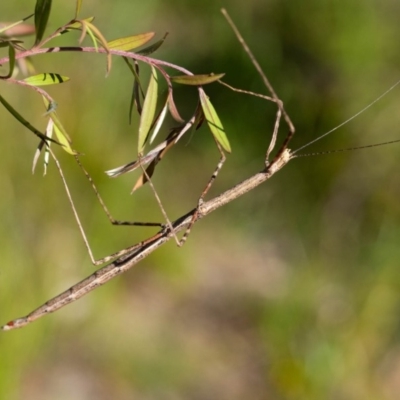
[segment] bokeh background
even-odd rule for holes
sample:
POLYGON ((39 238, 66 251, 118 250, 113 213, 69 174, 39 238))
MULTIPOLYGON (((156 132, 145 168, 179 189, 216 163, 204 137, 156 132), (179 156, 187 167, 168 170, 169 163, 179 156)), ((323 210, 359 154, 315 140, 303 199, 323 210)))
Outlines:
MULTIPOLYGON (((377 148, 293 160, 270 181, 196 224, 186 246, 178 249, 172 241, 124 275, 69 306, 20 330, 0 333, 0 399, 231 399, 317 400, 324 399, 397 399, 400 392, 400 213, 399 144, 377 148)), ((400 78, 399 26, 400 4, 394 0, 307 0, 303 1, 271 0, 138 1, 122 0, 107 2, 84 0, 81 16, 95 15, 97 25, 108 39, 155 30, 160 38, 169 31, 168 39, 154 56, 183 66, 196 73, 227 72, 225 81, 240 88, 266 93, 265 87, 220 12, 226 6, 283 101, 298 130, 290 148, 296 149, 349 118, 400 78)), ((38 140, 0 107, 0 210, 1 216, 0 323, 24 315, 93 271, 54 164, 50 164, 48 176, 42 177, 41 164, 33 176, 30 168, 38 140)), ((149 188, 143 188, 131 197, 129 193, 137 177, 132 174, 113 180, 103 172, 135 158, 137 119, 129 126, 127 117, 132 79, 122 61, 115 59, 111 76, 105 79, 105 58, 95 54, 63 53, 37 57, 33 60, 38 71, 62 73, 72 78, 69 83, 48 88, 59 104, 58 113, 62 120, 114 216, 120 219, 163 220, 149 188)), ((210 195, 219 193, 261 169, 277 109, 272 103, 234 93, 217 84, 206 88, 229 134, 233 150, 210 195)), ((192 208, 219 158, 210 134, 205 126, 170 152, 157 170, 153 180, 172 220, 192 208)), ((148 228, 111 227, 72 158, 57 149, 90 241, 97 258, 110 254, 153 233, 148 228)), ((400 89, 395 90, 360 117, 304 151, 319 151, 363 145, 400 138, 400 89)), ((1 83, 1 93, 33 124, 43 130, 45 122, 40 98, 26 89, 1 83)), ((36 1, 1 2, 1 21, 16 21, 32 12, 36 1)), ((73 18, 75 2, 54 1, 48 32, 73 18)), ((188 116, 196 100, 194 89, 177 86, 176 97, 182 113, 188 116)), ((77 34, 62 36, 55 44, 76 44, 77 34)), ((281 128, 281 140, 288 130, 281 128)))

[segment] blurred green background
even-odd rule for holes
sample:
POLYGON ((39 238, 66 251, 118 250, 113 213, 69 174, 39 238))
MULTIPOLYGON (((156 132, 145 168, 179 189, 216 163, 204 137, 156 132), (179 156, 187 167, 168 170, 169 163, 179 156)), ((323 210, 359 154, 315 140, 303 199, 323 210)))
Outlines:
MULTIPOLYGON (((400 280, 399 217, 400 175, 396 166, 400 146, 396 145, 294 160, 270 181, 196 224, 185 247, 178 249, 172 241, 124 275, 69 306, 20 330, 0 333, 0 399, 8 399, 253 399, 302 400, 397 399, 400 392, 400 280)), ((202 1, 164 0, 102 2, 85 0, 81 16, 95 15, 97 25, 108 39, 154 30, 160 37, 169 31, 168 39, 154 56, 180 65, 196 73, 226 72, 225 81, 240 88, 266 93, 261 81, 218 9, 226 6, 285 105, 298 131, 290 147, 295 149, 337 125, 364 107, 400 78, 400 53, 398 49, 400 2, 393 0, 294 0, 202 1)), ((24 315, 93 271, 55 167, 51 162, 47 177, 42 177, 41 164, 33 176, 30 170, 37 139, 0 107, 1 145, 0 150, 0 205, 1 218, 0 323, 24 315)), ((48 88, 59 104, 58 113, 74 140, 74 147, 86 155, 83 159, 116 219, 163 220, 149 187, 129 195, 136 178, 133 174, 110 180, 103 172, 135 158, 137 120, 129 127, 127 117, 132 80, 121 60, 114 59, 112 75, 105 80, 105 57, 92 54, 67 53, 42 56, 33 59, 38 71, 62 73, 73 78, 66 84, 48 88)), ((210 195, 219 193, 261 169, 277 109, 272 103, 234 93, 217 84, 206 88, 226 128, 233 150, 210 195)), ((172 220, 193 208, 219 157, 210 133, 205 126, 166 155, 153 180, 172 220)), ((57 149, 96 257, 103 257, 153 233, 148 228, 111 227, 72 158, 57 149)), ((321 151, 400 139, 399 88, 358 118, 305 151, 321 151)), ((26 89, 1 83, 1 94, 37 127, 46 127, 40 98, 26 89)), ((14 21, 33 12, 35 0, 1 3, 0 21, 14 21)), ((54 1, 48 32, 73 18, 75 2, 54 1)), ((177 86, 176 97, 183 114, 188 116, 196 99, 194 89, 177 86)), ((67 35, 53 43, 75 44, 79 35, 67 35)))

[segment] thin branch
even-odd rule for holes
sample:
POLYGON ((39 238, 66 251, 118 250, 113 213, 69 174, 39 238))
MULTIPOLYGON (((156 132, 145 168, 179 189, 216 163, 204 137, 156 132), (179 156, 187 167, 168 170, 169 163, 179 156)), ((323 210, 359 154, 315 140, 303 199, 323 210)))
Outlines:
POLYGON ((39 87, 28 83, 23 80, 19 80, 11 78, 7 78, 6 82, 19 85, 22 86, 27 87, 32 90, 33 90, 41 95, 47 99, 50 103, 54 103, 55 102, 53 98, 44 90, 39 87))
MULTIPOLYGON (((114 49, 109 49, 109 53, 103 48, 88 47, 78 46, 62 46, 60 47, 38 48, 30 49, 16 54, 15 59, 21 59, 49 53, 68 52, 82 52, 87 53, 108 54, 129 58, 135 60, 144 62, 150 65, 168 67, 176 70, 188 75, 193 75, 193 73, 186 69, 177 65, 165 61, 142 55, 137 53, 114 49)), ((0 65, 9 63, 9 57, 0 58, 0 65)))

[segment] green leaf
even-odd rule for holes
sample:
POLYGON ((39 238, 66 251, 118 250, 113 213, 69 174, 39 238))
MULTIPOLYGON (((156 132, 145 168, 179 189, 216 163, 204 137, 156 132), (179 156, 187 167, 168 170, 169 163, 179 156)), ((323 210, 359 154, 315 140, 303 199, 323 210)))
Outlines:
POLYGON ((220 79, 225 75, 224 73, 220 74, 215 74, 211 73, 213 74, 193 75, 185 75, 170 77, 171 81, 177 83, 186 85, 190 85, 197 86, 209 84, 214 82, 220 79))
POLYGON ((145 55, 149 55, 156 51, 163 43, 168 35, 168 33, 166 33, 162 39, 147 47, 137 52, 138 54, 145 55))
POLYGON ((144 102, 139 126, 138 145, 138 153, 141 154, 142 152, 154 119, 156 109, 158 89, 158 80, 156 70, 152 65, 151 70, 151 75, 144 102))
POLYGON ((54 106, 42 95, 46 109, 46 114, 53 120, 54 124, 53 128, 55 133, 57 137, 58 142, 62 145, 64 150, 70 154, 75 155, 78 153, 72 149, 71 145, 71 140, 69 136, 58 118, 58 117, 52 106, 54 106))
POLYGON ((13 46, 13 45, 10 44, 9 49, 9 55, 10 67, 9 76, 11 77, 14 71, 15 63, 15 50, 13 46))
POLYGON ((168 108, 168 99, 167 99, 163 108, 159 114, 154 125, 153 132, 149 140, 150 144, 153 142, 159 132, 167 114, 168 108))
MULTIPOLYGON (((154 175, 155 168, 170 148, 171 148, 175 145, 175 141, 173 140, 176 136, 175 132, 173 132, 168 137, 163 148, 156 152, 155 156, 150 163, 146 170, 146 174, 144 173, 139 177, 132 190, 131 194, 148 182, 148 178, 150 178, 154 175)), ((143 159, 139 159, 137 162, 138 166, 142 164, 143 166, 143 159)))
POLYGON ((39 44, 43 37, 47 24, 51 9, 52 0, 37 0, 36 3, 34 15, 35 17, 35 23, 36 35, 35 46, 39 44))
POLYGON ((35 14, 32 14, 22 19, 9 25, 2 23, 0 23, 0 34, 5 34, 3 35, 8 37, 12 36, 13 37, 33 34, 35 32, 35 28, 32 25, 28 24, 23 24, 23 22, 27 20, 33 16, 35 14))
POLYGON ((134 81, 133 86, 130 102, 129 109, 129 122, 131 125, 132 119, 132 114, 134 105, 139 115, 141 115, 142 110, 141 101, 141 95, 143 99, 145 96, 140 80, 139 73, 139 65, 137 61, 132 61, 133 65, 131 65, 131 59, 126 57, 122 57, 124 61, 132 73, 134 77, 134 81))
POLYGON ((139 47, 143 45, 149 41, 154 37, 155 33, 153 32, 146 33, 133 36, 125 37, 121 38, 108 42, 108 47, 111 49, 125 51, 129 51, 139 47))
POLYGON ((141 84, 139 76, 139 65, 137 61, 133 61, 134 65, 131 65, 131 60, 126 57, 122 58, 134 76, 134 80, 132 92, 130 101, 129 110, 129 122, 131 125, 133 107, 135 106, 140 116, 142 110, 140 96, 145 97, 141 84))
POLYGON ((64 26, 64 29, 59 32, 55 37, 68 32, 72 30, 82 30, 83 28, 83 21, 88 22, 92 22, 94 19, 94 17, 89 17, 82 20, 71 21, 71 22, 64 26))
POLYGON ((62 76, 56 73, 43 73, 35 75, 26 78, 22 80, 31 85, 36 86, 41 86, 57 84, 63 83, 69 80, 71 78, 64 76, 62 76))
POLYGON ((169 91, 168 100, 168 104, 170 113, 174 120, 180 123, 183 123, 184 121, 182 117, 180 115, 177 108, 173 98, 173 94, 172 87, 169 91))
POLYGON ((167 137, 165 141, 161 143, 145 155, 140 157, 139 159, 111 170, 105 171, 107 175, 114 178, 126 173, 128 173, 137 169, 141 166, 143 166, 157 159, 160 160, 168 149, 175 145, 177 138, 179 134, 179 129, 173 128, 167 137))
MULTIPOLYGON (((45 142, 44 141, 40 141, 38 146, 35 152, 32 165, 32 174, 34 174, 36 168, 37 162, 41 153, 42 150, 45 144, 45 142)), ((47 134, 47 131, 46 132, 47 134)))
POLYGON ((50 116, 54 123, 54 131, 56 135, 58 140, 62 145, 64 150, 68 153, 72 155, 74 155, 78 154, 76 151, 71 148, 70 144, 70 140, 64 128, 61 124, 57 117, 56 118, 54 114, 50 116))
POLYGON ((95 35, 88 24, 84 22, 82 25, 82 33, 79 44, 80 42, 80 45, 87 33, 89 35, 95 48, 96 52, 98 52, 98 47, 97 40, 95 35))
POLYGON ((13 73, 15 65, 15 50, 12 44, 10 43, 8 43, 9 57, 9 62, 10 66, 8 74, 4 76, 1 76, 0 78, 5 79, 7 79, 11 77, 13 73))
POLYGON ((76 3, 75 19, 79 18, 78 17, 78 15, 80 11, 82 3, 82 0, 77 0, 76 3))
POLYGON ((212 104, 207 96, 204 91, 199 88, 200 99, 201 105, 206 119, 210 129, 215 139, 222 147, 226 151, 230 153, 231 149, 228 139, 226 135, 222 124, 212 104))
MULTIPOLYGON (((32 165, 32 173, 34 173, 36 168, 37 162, 44 146, 45 148, 44 163, 44 174, 42 175, 46 175, 49 161, 49 157, 50 153, 49 150, 50 146, 50 142, 45 146, 45 142, 41 141, 40 142, 35 152, 32 165)), ((46 128, 46 136, 50 139, 51 139, 53 131, 54 123, 53 121, 50 117, 46 128)))
MULTIPOLYGON (((44 171, 43 175, 45 176, 47 173, 47 168, 49 163, 50 155, 50 144, 46 146, 45 145, 44 164, 44 171)), ((46 129, 46 135, 51 138, 54 130, 54 121, 50 118, 49 117, 48 125, 46 129)), ((43 142, 39 144, 39 145, 43 143, 43 142)))
POLYGON ((106 51, 107 55, 106 77, 108 75, 111 69, 111 55, 109 51, 109 47, 107 42, 105 38, 98 28, 90 22, 86 20, 81 20, 84 25, 89 35, 92 39, 94 46, 97 50, 98 46, 97 45, 97 39, 106 51))

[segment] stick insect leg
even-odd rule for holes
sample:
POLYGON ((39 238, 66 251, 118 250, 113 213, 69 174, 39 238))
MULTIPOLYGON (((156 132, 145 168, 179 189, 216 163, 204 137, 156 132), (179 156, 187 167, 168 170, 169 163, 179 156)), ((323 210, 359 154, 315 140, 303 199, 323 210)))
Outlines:
POLYGON ((224 164, 226 160, 226 156, 224 152, 218 142, 216 142, 217 147, 220 153, 220 159, 213 173, 206 186, 202 192, 199 198, 197 205, 196 210, 193 214, 192 218, 184 234, 178 244, 179 246, 183 246, 187 239, 191 231, 192 226, 196 221, 200 212, 201 212, 201 207, 204 201, 205 196, 206 196, 213 184, 224 164))
MULTIPOLYGON (((276 103, 278 107, 277 115, 276 116, 273 134, 266 154, 265 164, 267 168, 269 164, 269 157, 275 146, 281 119, 284 109, 282 101, 278 98, 268 96, 257 93, 250 91, 236 88, 220 80, 218 82, 224 86, 235 92, 250 95, 256 97, 262 98, 262 99, 276 103)), ((290 134, 292 137, 292 126, 289 126, 290 134)))
POLYGON ((52 150, 48 146, 48 150, 52 157, 55 163, 58 170, 66 192, 68 200, 70 204, 76 221, 87 250, 90 258, 95 267, 111 261, 126 254, 130 253, 136 249, 146 244, 149 240, 153 240, 156 235, 147 240, 141 242, 110 255, 100 259, 95 259, 88 240, 71 195, 68 185, 60 164, 57 158, 52 150))
POLYGON ((161 200, 150 177, 142 163, 140 161, 140 166, 144 175, 152 190, 158 205, 163 215, 166 222, 166 224, 160 226, 164 227, 168 227, 174 238, 178 246, 181 246, 180 241, 177 236, 170 220, 163 205, 162 204, 161 200))
MULTIPOLYGON (((253 65, 262 79, 264 84, 270 93, 273 99, 276 101, 289 128, 289 138, 288 143, 295 133, 295 128, 289 116, 285 110, 282 103, 262 69, 251 50, 242 36, 231 18, 226 10, 227 9, 222 8, 221 11, 223 15, 232 29, 239 42, 249 57, 253 65)), ((287 145, 287 143, 284 144, 287 145)))
POLYGON ((266 76, 257 60, 236 26, 226 10, 222 7, 221 11, 234 33, 242 47, 249 57, 251 62, 257 71, 263 81, 264 84, 272 96, 271 100, 276 102, 279 108, 275 125, 274 133, 267 152, 265 162, 266 167, 268 168, 269 164, 268 158, 274 147, 281 117, 283 117, 289 129, 289 132, 279 150, 275 158, 283 154, 283 152, 287 151, 287 147, 290 141, 293 137, 295 133, 295 128, 290 118, 277 94, 266 76))
POLYGON ((80 160, 76 154, 75 158, 77 163, 88 180, 99 202, 107 217, 112 225, 123 226, 135 226, 158 227, 164 227, 164 224, 155 222, 148 222, 126 221, 116 220, 111 214, 107 207, 98 190, 92 178, 83 165, 80 160))
POLYGON ((266 153, 265 162, 265 166, 268 167, 269 165, 269 157, 275 146, 278 133, 279 129, 280 122, 282 114, 281 107, 279 107, 277 111, 277 113, 275 121, 274 128, 271 140, 268 148, 266 153))

